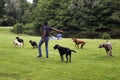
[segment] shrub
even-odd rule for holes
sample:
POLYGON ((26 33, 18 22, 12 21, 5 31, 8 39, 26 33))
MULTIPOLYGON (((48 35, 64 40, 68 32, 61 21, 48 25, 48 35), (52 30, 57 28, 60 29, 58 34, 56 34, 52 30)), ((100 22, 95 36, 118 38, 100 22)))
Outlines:
POLYGON ((18 23, 13 26, 13 30, 11 30, 15 33, 20 34, 18 33, 23 33, 23 24, 22 23, 18 23))
POLYGON ((111 39, 110 34, 106 33, 103 33, 102 35, 102 39, 107 39, 105 40, 111 39))
POLYGON ((34 35, 35 35, 34 27, 33 23, 31 23, 24 25, 24 26, 23 30, 25 34, 34 35))

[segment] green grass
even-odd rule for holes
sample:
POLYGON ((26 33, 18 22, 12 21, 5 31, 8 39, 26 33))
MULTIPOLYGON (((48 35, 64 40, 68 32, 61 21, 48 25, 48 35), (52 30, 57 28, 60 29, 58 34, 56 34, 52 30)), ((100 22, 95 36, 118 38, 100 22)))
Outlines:
POLYGON ((10 28, 0 28, 0 80, 119 80, 120 78, 120 48, 120 39, 114 39, 110 40, 113 46, 113 57, 107 57, 104 49, 99 49, 98 46, 101 43, 105 42, 105 40, 99 39, 82 39, 85 40, 87 42, 83 49, 78 49, 74 47, 74 44, 70 38, 64 38, 61 40, 50 40, 49 45, 49 58, 45 58, 45 49, 44 45, 42 46, 43 54, 43 58, 36 58, 38 55, 38 50, 36 49, 32 49, 31 44, 30 46, 29 41, 30 39, 39 42, 40 38, 39 36, 32 36, 20 34, 14 34, 10 32, 10 28), (72 61, 71 63, 61 62, 60 59, 59 55, 57 50, 53 50, 53 47, 56 43, 66 47, 68 47, 77 51, 77 53, 73 53, 72 56, 72 61), (18 47, 14 47, 12 43, 16 36, 19 36, 25 40, 25 47, 23 48, 18 47))

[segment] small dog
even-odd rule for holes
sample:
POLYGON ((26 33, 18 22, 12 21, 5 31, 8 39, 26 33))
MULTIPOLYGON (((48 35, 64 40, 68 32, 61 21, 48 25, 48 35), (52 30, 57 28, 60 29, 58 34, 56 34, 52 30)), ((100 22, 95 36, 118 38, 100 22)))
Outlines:
POLYGON ((22 46, 24 45, 16 40, 13 41, 14 46, 22 46))
POLYGON ((112 56, 112 46, 110 42, 106 42, 108 43, 103 43, 99 45, 99 48, 105 48, 107 56, 110 55, 108 56, 112 56))
POLYGON ((57 44, 52 48, 57 49, 58 49, 61 59, 61 61, 64 61, 64 57, 63 56, 65 53, 66 57, 66 62, 68 62, 68 58, 70 63, 71 61, 71 52, 75 52, 76 54, 76 51, 74 50, 72 50, 68 48, 60 46, 57 44), (69 59, 68 57, 69 55, 69 59))
POLYGON ((81 44, 81 48, 83 48, 83 46, 84 46, 86 42, 81 40, 77 40, 76 38, 72 38, 72 39, 75 44, 75 48, 77 45, 78 49, 80 44, 81 44))
POLYGON ((37 49, 37 43, 35 41, 29 40, 29 42, 32 46, 34 49, 36 47, 37 49))
POLYGON ((16 37, 17 41, 23 44, 24 47, 24 40, 19 38, 20 37, 16 37))

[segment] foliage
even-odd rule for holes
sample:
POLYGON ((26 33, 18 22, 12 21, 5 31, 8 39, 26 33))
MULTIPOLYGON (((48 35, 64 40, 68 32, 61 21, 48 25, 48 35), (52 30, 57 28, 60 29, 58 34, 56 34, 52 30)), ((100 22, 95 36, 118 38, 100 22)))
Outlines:
POLYGON ((4 15, 1 20, 1 25, 4 26, 11 26, 15 24, 16 22, 16 20, 11 16, 6 16, 4 15))
POLYGON ((4 0, 0 0, 0 19, 2 17, 4 13, 4 8, 3 10, 4 6, 4 0))
MULTIPOLYGON (((101 34, 101 32, 105 32, 105 30, 109 30, 110 34, 114 34, 110 36, 112 37, 113 35, 114 37, 119 35, 120 33, 120 32, 116 33, 115 33, 114 29, 116 28, 120 28, 119 26, 120 24, 120 1, 118 0, 33 0, 33 3, 31 4, 26 1, 28 0, 4 0, 5 2, 5 6, 2 5, 2 9, 4 8, 5 15, 4 13, 0 19, 0 25, 9 26, 7 25, 11 26, 18 22, 26 25, 28 23, 33 23, 33 30, 34 30, 36 35, 40 35, 41 33, 40 29, 41 29, 42 26, 44 21, 48 21, 50 26, 67 31, 83 31, 84 28, 84 32, 81 33, 88 33, 87 35, 89 35, 89 29, 90 30, 94 33, 92 34, 91 32, 91 35, 101 34), (95 32, 92 31, 94 30, 95 32)), ((75 35, 76 37, 76 34, 72 34, 75 35)), ((3 14, 2 12, 1 14, 3 14)), ((96 37, 98 37, 97 35, 96 37)), ((3 13, 3 10, 2 11, 3 13)))
POLYGON ((110 35, 107 33, 103 33, 102 35, 102 39, 107 39, 105 40, 111 39, 110 35))
POLYGON ((26 10, 24 13, 24 15, 22 17, 22 22, 25 23, 31 23, 32 21, 32 12, 31 14, 30 10, 26 10))
POLYGON ((4 0, 4 3, 2 7, 2 1, 0 5, 1 5, 1 10, 2 8, 1 13, 2 15, 4 11, 4 16, 3 14, 1 19, 0 17, 0 22, 1 24, 0 25, 5 26, 10 26, 14 25, 14 24, 19 22, 22 23, 27 23, 27 21, 28 23, 31 22, 32 22, 32 19, 31 18, 33 17, 31 15, 33 15, 30 13, 33 13, 28 10, 32 9, 29 7, 32 7, 30 3, 27 2, 27 0, 4 0), (26 15, 27 14, 30 16, 32 17, 28 18, 26 18, 28 16, 26 15), (28 20, 29 19, 31 19, 30 21, 28 22, 28 20), (7 21, 11 21, 11 23, 9 22, 7 21), (12 22, 11 20, 12 18, 12 22))
POLYGON ((56 26, 56 28, 60 27, 64 28, 62 27, 67 25, 65 24, 67 24, 65 20, 68 18, 66 17, 64 16, 67 16, 66 12, 67 14, 67 9, 66 9, 68 5, 67 3, 69 3, 69 0, 65 1, 66 0, 56 0, 58 1, 54 0, 48 0, 50 1, 46 0, 43 0, 45 1, 40 0, 37 7, 36 8, 33 12, 35 21, 38 21, 42 23, 43 22, 46 20, 50 23, 51 26, 56 26))
POLYGON ((33 5, 32 3, 33 7, 36 7, 38 3, 38 0, 33 0, 33 5))
POLYGON ((11 16, 17 21, 19 21, 21 17, 21 12, 20 1, 18 0, 5 0, 5 9, 6 15, 11 16))
POLYGON ((95 8, 99 5, 101 0, 72 0, 70 5, 69 8, 70 11, 73 16, 72 21, 72 23, 73 21, 75 25, 81 27, 85 27, 83 26, 89 27, 93 25, 95 26, 94 22, 97 21, 97 16, 95 16, 97 12, 95 12, 95 8))
POLYGON ((36 35, 34 28, 34 24, 32 23, 28 23, 30 24, 25 24, 23 28, 23 33, 31 35, 36 35))
POLYGON ((23 24, 22 23, 18 23, 16 24, 15 24, 12 31, 18 34, 23 33, 23 24))
POLYGON ((114 1, 110 0, 104 0, 106 1, 100 0, 68 0, 69 1, 61 0, 56 0, 58 1, 52 0, 43 0, 45 1, 40 0, 37 6, 34 10, 33 12, 35 21, 43 22, 44 20, 48 20, 50 25, 55 27, 58 28, 66 30, 70 30, 79 31, 83 27, 91 28, 98 27, 101 25, 108 27, 112 27, 108 24, 112 24, 112 26, 118 26, 115 24, 119 24, 119 18, 120 20, 118 13, 119 15, 119 8, 116 8, 120 6, 118 3, 117 5, 117 0, 114 1), (114 7, 114 11, 113 9, 114 7), (110 23, 111 22, 113 23, 110 23), (117 23, 114 23, 115 22, 117 23))

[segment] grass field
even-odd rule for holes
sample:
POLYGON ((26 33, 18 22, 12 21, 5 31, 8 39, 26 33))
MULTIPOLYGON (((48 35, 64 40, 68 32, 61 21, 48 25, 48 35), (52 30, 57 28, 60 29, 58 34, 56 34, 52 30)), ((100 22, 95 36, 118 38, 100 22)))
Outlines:
POLYGON ((74 44, 70 38, 64 38, 61 40, 50 40, 49 45, 49 58, 45 58, 45 48, 43 44, 42 48, 43 52, 43 57, 41 58, 37 58, 38 54, 38 50, 36 49, 32 49, 32 47, 29 43, 29 41, 30 39, 39 42, 40 38, 39 36, 33 36, 18 34, 14 34, 10 32, 10 28, 6 27, 7 28, 0 28, 0 80, 120 80, 120 39, 111 39, 110 42, 112 43, 113 47, 113 57, 107 57, 104 49, 99 49, 98 46, 100 43, 105 42, 105 40, 99 39, 84 39, 87 43, 84 47, 84 49, 78 49, 74 47, 74 44), (56 43, 66 47, 68 47, 77 51, 77 53, 73 53, 72 56, 72 61, 71 63, 61 62, 60 59, 58 52, 58 51, 53 49, 53 47, 56 43), (18 47, 14 47, 12 43, 16 36, 18 36, 24 39, 25 41, 25 47, 23 48, 18 47))

